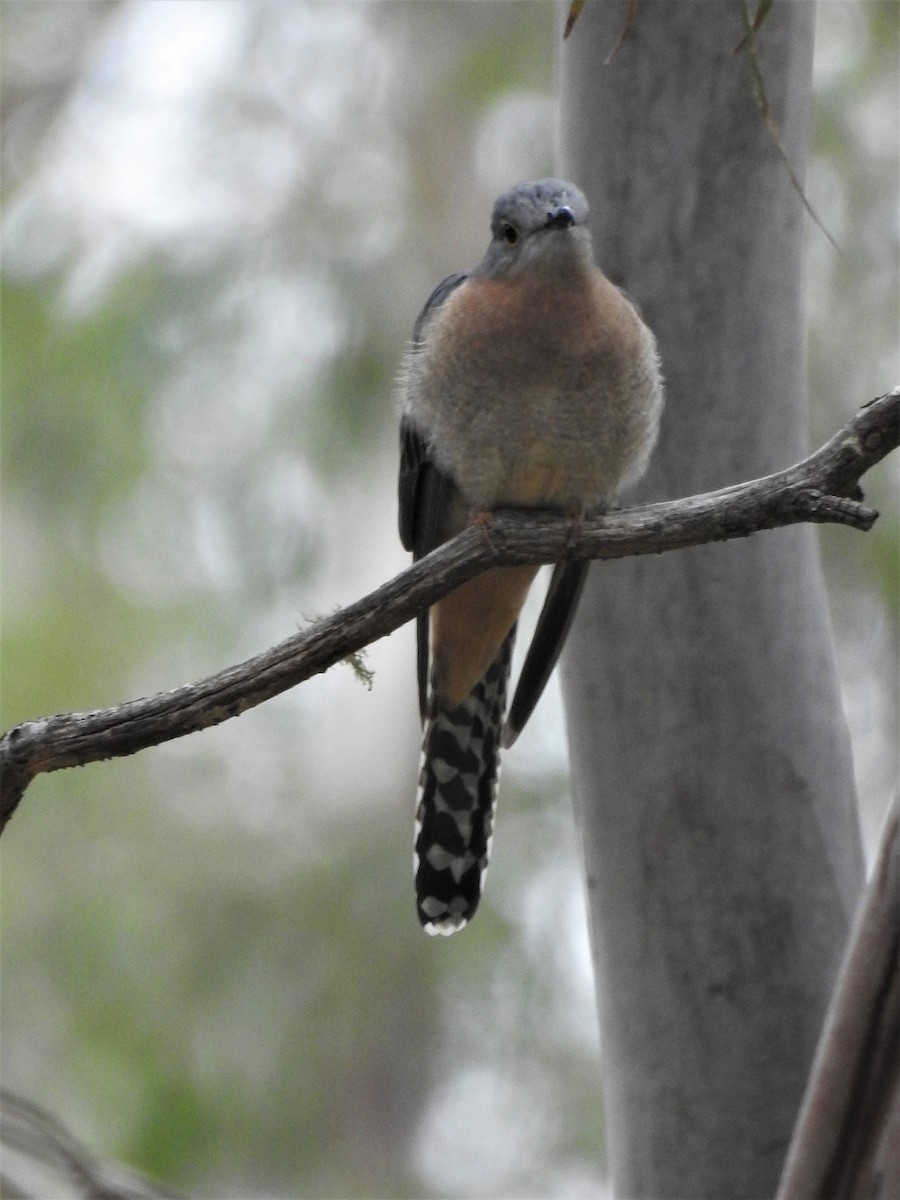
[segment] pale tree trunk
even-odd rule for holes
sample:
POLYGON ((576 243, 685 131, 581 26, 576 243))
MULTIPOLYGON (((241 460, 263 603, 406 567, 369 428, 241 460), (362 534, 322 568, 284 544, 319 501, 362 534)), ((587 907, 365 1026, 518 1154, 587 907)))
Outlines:
MULTIPOLYGON (((595 565, 562 667, 575 798, 583 832, 601 1027, 609 1170, 618 1196, 725 1200, 773 1196, 863 875, 849 747, 838 689, 815 534, 809 526, 661 557, 595 565)), ((561 53, 562 171, 586 189, 599 263, 635 299, 657 336, 668 386, 661 441, 639 497, 673 498, 761 475, 802 457, 807 449, 802 272, 803 208, 756 105, 748 56, 731 54, 744 32, 738 0, 639 0, 630 34, 607 67, 603 63, 625 26, 627 4, 588 2, 561 53)), ((758 34, 760 66, 789 159, 803 177, 811 107, 812 3, 776 1, 758 34)))

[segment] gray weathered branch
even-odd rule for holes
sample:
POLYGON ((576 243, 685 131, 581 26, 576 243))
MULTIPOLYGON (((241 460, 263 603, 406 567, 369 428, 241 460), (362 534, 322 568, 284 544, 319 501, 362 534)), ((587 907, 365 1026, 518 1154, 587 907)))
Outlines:
POLYGON ((366 597, 250 659, 191 685, 86 713, 66 713, 25 722, 0 737, 0 829, 4 828, 29 782, 38 774, 128 754, 217 724, 275 696, 394 631, 462 583, 487 567, 590 558, 608 559, 659 553, 804 522, 834 523, 868 531, 879 515, 861 502, 859 479, 897 446, 900 439, 900 387, 865 405, 831 440, 804 461, 776 474, 707 494, 617 512, 573 524, 557 515, 506 511, 494 514, 488 526, 474 525, 366 597))

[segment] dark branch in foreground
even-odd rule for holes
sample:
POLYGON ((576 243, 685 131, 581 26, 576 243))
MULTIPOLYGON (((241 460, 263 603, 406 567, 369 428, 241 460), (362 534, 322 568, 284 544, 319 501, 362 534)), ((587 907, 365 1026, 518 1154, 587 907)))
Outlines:
POLYGON ((861 903, 830 1004, 776 1200, 828 1200, 832 1197, 890 1197, 900 1194, 900 968, 900 800, 896 797, 884 828, 873 873, 861 903))
POLYGON ((750 535, 756 532, 804 522, 834 523, 868 531, 879 514, 860 503, 859 479, 897 446, 900 439, 900 387, 864 406, 842 430, 812 456, 782 472, 712 493, 621 511, 573 525, 558 515, 504 511, 493 516, 488 531, 474 525, 366 597, 262 653, 199 682, 104 709, 46 717, 21 724, 0 738, 0 767, 3 783, 0 804, 0 829, 5 825, 30 781, 39 774, 131 753, 217 724, 275 696, 394 631, 462 583, 487 567, 556 562, 563 559, 608 559, 651 554, 750 535))

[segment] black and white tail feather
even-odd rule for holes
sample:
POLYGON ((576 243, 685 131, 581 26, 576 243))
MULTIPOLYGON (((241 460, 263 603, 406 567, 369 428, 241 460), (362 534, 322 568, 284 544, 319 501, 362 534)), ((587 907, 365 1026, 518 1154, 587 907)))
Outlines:
POLYGON ((477 909, 489 860, 498 792, 501 742, 515 631, 513 627, 487 671, 462 703, 453 708, 443 706, 431 695, 424 734, 417 801, 414 860, 417 914, 427 934, 452 934, 466 925, 477 909))

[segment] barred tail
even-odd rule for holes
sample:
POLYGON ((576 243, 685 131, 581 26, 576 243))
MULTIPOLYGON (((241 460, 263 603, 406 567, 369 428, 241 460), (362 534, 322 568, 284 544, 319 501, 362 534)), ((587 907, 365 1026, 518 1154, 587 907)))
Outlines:
POLYGON ((500 742, 515 633, 513 627, 484 676, 461 704, 453 708, 443 707, 434 695, 431 699, 424 737, 418 794, 414 860, 417 908, 420 921, 427 933, 448 935, 462 928, 472 918, 479 902, 490 853, 500 767, 500 742))

